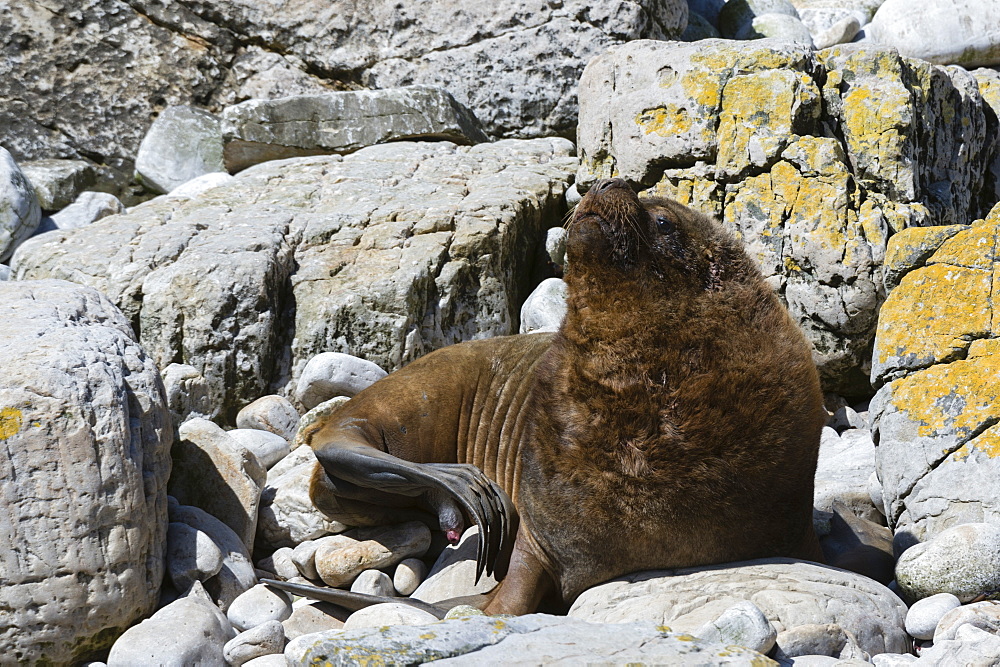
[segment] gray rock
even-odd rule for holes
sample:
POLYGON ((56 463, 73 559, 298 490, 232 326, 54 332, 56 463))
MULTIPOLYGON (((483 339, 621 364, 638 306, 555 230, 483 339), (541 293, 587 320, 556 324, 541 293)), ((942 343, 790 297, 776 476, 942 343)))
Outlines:
MULTIPOLYGON (((553 264, 559 267, 565 267, 566 263, 566 240, 568 236, 568 230, 562 227, 555 227, 547 230, 545 240, 545 249, 547 257, 553 264)), ((567 190, 567 204, 572 207, 581 200, 578 194, 576 202, 571 202, 570 192, 567 190)), ((575 193, 575 186, 571 188, 575 193)))
POLYGON ((1000 38, 994 28, 1000 21, 1000 6, 986 0, 952 0, 946 4, 932 0, 886 0, 875 13, 870 23, 865 27, 866 41, 896 48, 902 55, 944 65, 954 64, 968 68, 1000 65, 1000 38))
POLYGON ((955 596, 949 593, 940 593, 920 600, 913 604, 908 610, 905 621, 905 626, 907 633, 916 639, 925 640, 935 639, 935 630, 941 620, 947 613, 961 605, 961 601, 955 596))
POLYGON ((32 185, 42 211, 58 211, 70 205, 84 191, 93 187, 97 182, 97 172, 92 164, 84 160, 45 159, 23 162, 20 166, 22 171, 32 185))
POLYGON ((228 526, 218 519, 197 507, 178 505, 173 498, 169 513, 171 522, 182 522, 210 536, 223 554, 223 564, 217 575, 204 582, 205 589, 222 610, 226 611, 234 599, 257 583, 257 579, 249 553, 239 536, 228 526))
POLYGON ((871 473, 868 482, 868 489, 869 497, 874 507, 884 516, 886 515, 883 488, 876 471, 871 473))
MULTIPOLYGON (((766 559, 708 567, 638 573, 591 588, 580 595, 570 609, 569 616, 593 622, 614 623, 648 620, 680 632, 694 632, 739 602, 750 600, 760 609, 779 633, 777 641, 778 649, 793 657, 792 647, 783 647, 782 634, 808 625, 806 636, 817 636, 812 626, 836 625, 862 650, 870 655, 885 652, 902 652, 909 649, 909 641, 903 629, 906 606, 886 588, 863 576, 806 562, 787 559, 766 559)), ((795 646, 803 645, 797 638, 795 646)))
POLYGON ((792 0, 802 21, 816 38, 821 34, 830 30, 834 25, 853 19, 857 21, 859 27, 869 23, 875 12, 885 0, 792 0))
POLYGON ((5 281, 10 279, 11 273, 9 266, 0 264, 0 281, 5 281))
POLYGON ((30 183, 7 150, 0 146, 0 262, 8 260, 17 246, 32 235, 38 226, 41 219, 41 211, 37 198, 30 183))
POLYGON ((917 660, 917 656, 910 654, 895 654, 888 653, 872 656, 871 661, 877 667, 904 667, 917 660))
POLYGON ((219 118, 202 109, 189 106, 171 106, 162 111, 148 130, 139 147, 135 165, 136 172, 144 185, 153 191, 167 193, 195 178, 214 172, 224 172, 222 132, 222 124, 219 118))
POLYGON ((430 532, 425 524, 416 520, 391 526, 357 529, 353 536, 357 538, 357 543, 348 545, 332 544, 319 546, 315 553, 315 564, 318 575, 327 584, 334 587, 349 584, 364 570, 389 568, 407 558, 423 556, 428 550, 431 540, 430 532))
POLYGON ((365 147, 393 141, 435 138, 466 144, 479 143, 488 140, 476 116, 443 89, 430 86, 409 86, 379 90, 351 91, 290 97, 273 100, 251 100, 225 109, 222 114, 226 168, 234 173, 265 161, 312 155, 353 152, 365 147))
MULTIPOLYGON (((823 511, 832 511, 833 503, 838 500, 855 509, 856 500, 861 499, 867 506, 869 498, 869 479, 875 468, 875 446, 870 433, 866 430, 857 429, 845 430, 841 436, 832 428, 824 427, 821 439, 814 494, 814 507, 823 511)), ((870 508, 856 508, 859 515, 871 517, 872 513, 870 508)))
POLYGON ((274 99, 298 95, 324 93, 345 88, 343 82, 331 81, 305 71, 309 66, 298 56, 287 54, 281 54, 256 46, 247 46, 238 52, 227 77, 227 85, 216 91, 212 102, 227 106, 250 99, 274 99))
POLYGON ((282 622, 286 638, 290 641, 298 637, 309 634, 342 628, 345 620, 351 613, 340 607, 327 603, 302 599, 293 604, 293 611, 291 616, 282 622))
POLYGON ((277 434, 290 443, 294 440, 300 417, 297 411, 288 399, 275 395, 269 395, 260 398, 247 405, 237 414, 236 423, 239 428, 264 430, 277 434))
POLYGON ((379 628, 389 626, 424 626, 437 622, 438 618, 426 611, 401 603, 381 603, 362 609, 351 614, 344 623, 343 631, 357 630, 368 628, 379 628))
POLYGON ((558 330, 565 316, 567 308, 566 302, 567 294, 566 283, 560 278, 548 278, 540 283, 536 289, 529 295, 522 306, 521 317, 520 333, 526 333, 558 330))
POLYGON ((415 558, 410 558, 402 561, 397 565, 393 575, 393 588, 401 595, 410 596, 424 580, 427 575, 428 569, 422 560, 415 558))
POLYGON ((902 553, 896 564, 896 581, 905 596, 915 601, 940 593, 951 593, 964 603, 970 601, 982 593, 989 593, 1000 590, 1000 528, 993 524, 981 523, 970 523, 952 527, 937 534, 927 541, 914 545, 902 553))
POLYGON ((740 40, 752 39, 765 36, 755 31, 753 23, 756 18, 770 14, 781 14, 798 19, 799 15, 793 4, 788 0, 729 0, 721 9, 719 13, 718 25, 720 33, 725 37, 740 40))
POLYGON ((168 525, 166 556, 166 568, 176 591, 185 592, 197 581, 204 581, 218 574, 223 564, 223 554, 209 535, 185 523, 173 522, 168 525))
POLYGON ((1000 661, 1000 636, 993 632, 989 632, 970 624, 963 624, 956 630, 954 639, 937 641, 931 646, 923 649, 916 664, 937 665, 992 665, 1000 661))
POLYGON ((227 431, 227 435, 256 456, 261 465, 266 469, 270 468, 290 453, 289 441, 280 435, 265 430, 240 428, 227 431))
POLYGON ((817 49, 824 49, 837 45, 851 42, 860 31, 861 25, 859 19, 855 16, 846 16, 819 33, 814 33, 814 44, 817 49))
POLYGON ((388 597, 396 596, 396 591, 393 585, 393 580, 384 572, 377 570, 365 570, 355 579, 350 588, 351 592, 359 593, 377 596, 388 597))
POLYGON ((688 0, 689 12, 698 14, 714 25, 718 22, 719 15, 721 10, 726 3, 726 0, 688 0))
POLYGON ((274 654, 262 656, 249 661, 243 664, 244 667, 287 667, 287 662, 282 652, 278 654, 274 654))
POLYGON ((207 382, 197 369, 189 365, 172 363, 161 371, 168 402, 175 430, 189 417, 206 418, 211 418, 214 412, 207 382))
POLYGON ((181 667, 194 664, 212 667, 227 667, 223 652, 225 644, 237 634, 224 614, 212 602, 197 583, 190 594, 173 602, 159 610, 149 618, 130 628, 115 641, 108 657, 108 667, 133 667, 137 665, 162 665, 170 667, 181 667))
POLYGON ((466 339, 513 333, 543 230, 562 218, 565 191, 576 165, 572 144, 559 138, 457 147, 448 143, 395 143, 364 149, 345 157, 329 156, 261 164, 240 174, 238 182, 191 199, 163 197, 79 230, 57 231, 27 240, 11 264, 18 280, 60 276, 85 282, 107 293, 138 326, 142 342, 161 368, 178 361, 194 367, 206 380, 219 423, 231 424, 239 410, 277 384, 292 388, 306 362, 321 351, 341 351, 368 359, 389 371, 433 349, 466 339))
POLYGON ((809 31, 798 17, 779 13, 768 13, 754 17, 751 24, 753 32, 762 37, 779 39, 785 41, 813 46, 813 40, 809 31))
POLYGON ((303 447, 299 442, 292 450, 289 455, 284 458, 268 470, 268 485, 269 485, 286 473, 304 464, 311 464, 315 465, 318 461, 310 446, 303 447))
POLYGON ((269 620, 241 633, 226 643, 224 647, 224 656, 227 662, 233 667, 239 667, 256 658, 273 654, 282 654, 285 644, 284 628, 279 620, 269 620))
POLYGON ((281 578, 287 580, 301 575, 292 557, 293 551, 290 547, 283 547, 276 550, 269 558, 262 561, 262 565, 263 569, 267 569, 276 574, 281 578))
POLYGON ((714 24, 694 11, 689 12, 687 27, 682 34, 677 38, 679 41, 692 42, 707 39, 719 38, 721 36, 714 24))
POLYGON ((243 631, 251 629, 272 620, 280 622, 290 617, 292 610, 290 597, 286 592, 275 589, 263 584, 257 584, 236 598, 229 607, 227 611, 227 616, 234 627, 238 630, 243 631))
POLYGON ((137 342, 125 317, 99 292, 70 283, 49 280, 33 282, 0 281, 0 475, 2 479, 0 569, 0 655, 11 661, 30 663, 69 663, 108 646, 119 633, 154 609, 163 577, 167 522, 166 484, 170 469, 170 423, 158 370, 137 342))
POLYGON ((410 596, 416 599, 431 603, 448 599, 487 593, 497 586, 498 582, 495 576, 484 573, 477 583, 476 578, 476 567, 478 527, 473 525, 465 531, 457 545, 450 545, 444 549, 435 562, 426 578, 410 596))
MULTIPOLYGON (((935 644, 942 641, 956 639, 958 632, 964 625, 968 624, 995 635, 1000 634, 1000 607, 994 601, 984 601, 961 606, 954 605, 941 616, 932 632, 932 637, 935 644)), ((914 604, 914 608, 924 602, 939 597, 933 596, 914 604)))
POLYGON ((299 378, 296 394, 296 399, 307 409, 311 409, 328 400, 340 396, 351 397, 380 379, 386 376, 387 372, 374 363, 351 355, 335 352, 326 352, 315 356, 307 362, 299 378))
POLYGON ((115 195, 105 193, 88 191, 80 194, 73 203, 50 217, 57 229, 73 229, 85 226, 105 217, 125 212, 125 208, 115 195))
POLYGON ((863 658, 868 656, 858 645, 854 636, 836 624, 802 624, 779 633, 777 639, 778 648, 775 653, 775 657, 782 661, 791 660, 792 664, 807 665, 828 664, 816 657, 828 657, 840 660, 850 660, 856 658, 863 658))
POLYGON ((393 664, 415 664, 438 660, 443 665, 522 664, 571 665, 596 662, 685 665, 775 664, 764 656, 738 647, 705 641, 673 632, 651 623, 595 624, 564 617, 534 614, 502 619, 484 616, 473 616, 420 626, 397 626, 325 633, 299 637, 286 645, 285 656, 290 664, 308 664, 321 655, 333 664, 347 664, 361 656, 372 656, 393 664))
POLYGON ((339 533, 347 528, 342 524, 328 519, 314 507, 309 496, 309 482, 316 464, 315 457, 308 448, 299 447, 281 463, 297 454, 300 450, 312 461, 300 464, 267 482, 262 494, 258 522, 258 539, 269 548, 293 547, 305 541, 315 539, 331 533, 339 533))
POLYGON ((694 634, 701 639, 740 646, 765 654, 773 648, 778 633, 760 609, 749 600, 730 607, 717 618, 698 629, 694 634))
POLYGON ((222 172, 212 172, 191 179, 171 190, 168 194, 173 197, 195 198, 212 189, 235 183, 236 179, 228 173, 222 172))
POLYGON ((868 430, 870 426, 865 418, 859 415, 857 411, 849 406, 843 406, 838 408, 829 422, 828 426, 834 429, 839 433, 849 429, 864 429, 868 430))
POLYGON ((174 465, 168 490, 181 504, 199 507, 226 523, 241 539, 249 552, 253 551, 261 493, 266 479, 266 471, 255 456, 214 423, 204 419, 192 419, 181 424, 178 430, 179 440, 172 449, 174 465))

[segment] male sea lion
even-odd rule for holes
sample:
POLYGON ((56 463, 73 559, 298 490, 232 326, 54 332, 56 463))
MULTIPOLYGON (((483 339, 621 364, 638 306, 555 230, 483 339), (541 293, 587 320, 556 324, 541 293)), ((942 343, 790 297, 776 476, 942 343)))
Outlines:
POLYGON ((508 573, 485 608, 488 613, 529 613, 550 593, 569 604, 584 589, 629 572, 781 556, 822 560, 812 525, 813 482, 821 429, 826 419, 817 374, 807 342, 741 246, 714 221, 671 200, 640 200, 621 179, 597 182, 578 205, 568 235, 568 313, 558 333, 515 336, 459 344, 428 354, 365 390, 303 435, 320 460, 310 488, 314 504, 331 518, 358 526, 430 515, 454 539, 470 520, 480 525, 479 571, 502 569, 510 549, 508 573))

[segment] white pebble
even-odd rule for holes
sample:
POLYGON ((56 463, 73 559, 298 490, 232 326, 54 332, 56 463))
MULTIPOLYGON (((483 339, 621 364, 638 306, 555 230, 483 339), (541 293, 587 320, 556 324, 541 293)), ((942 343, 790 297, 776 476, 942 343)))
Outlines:
POLYGON ((243 429, 256 429, 268 431, 277 434, 291 443, 294 439, 300 416, 291 403, 285 398, 275 395, 269 395, 258 399, 244 407, 238 414, 236 420, 237 427, 243 429))
POLYGON ((258 584, 236 598, 229 607, 227 615, 234 627, 241 631, 250 629, 271 620, 281 621, 291 616, 291 600, 286 592, 274 589, 263 584, 258 584))
POLYGON ((265 469, 269 469, 290 453, 290 443, 283 437, 270 431, 255 429, 240 428, 228 431, 227 434, 241 445, 254 454, 265 469))
POLYGON ((934 638, 936 628, 939 622, 949 611, 960 606, 961 602, 955 595, 948 593, 940 593, 918 601, 911 606, 907 613, 905 621, 905 628, 908 634, 917 639, 924 640, 930 640, 934 638))
POLYGON ((333 352, 325 352, 315 356, 307 363, 300 376, 296 391, 296 398, 308 410, 327 400, 337 396, 353 396, 378 380, 386 376, 387 372, 374 363, 348 354, 333 352))
POLYGON ((397 625, 422 625, 437 622, 437 618, 428 612, 402 603, 381 603, 354 612, 345 622, 342 629, 347 630, 397 625))
POLYGON ((426 577, 428 568, 422 560, 415 558, 410 558, 404 560, 397 565, 393 578, 393 585, 396 591, 401 595, 411 595, 426 577))
MULTIPOLYGON (((289 547, 283 547, 276 550, 270 558, 262 562, 262 566, 266 564, 270 566, 271 571, 278 575, 281 578, 287 580, 299 576, 300 572, 293 560, 293 549, 289 547), (266 563, 269 559, 270 563, 266 563)), ((269 569, 265 566, 264 569, 269 569)))
POLYGON ((385 573, 375 569, 362 572, 353 583, 350 588, 351 592, 384 597, 393 597, 397 595, 390 577, 385 573))
POLYGON ((743 601, 729 608, 713 621, 706 624, 693 634, 703 639, 741 646, 766 654, 775 644, 777 633, 774 627, 760 609, 751 601, 743 601))
POLYGON ((225 659, 234 667, 239 667, 253 659, 272 654, 281 654, 285 643, 284 629, 280 621, 272 620, 256 626, 238 635, 226 643, 223 650, 225 659))

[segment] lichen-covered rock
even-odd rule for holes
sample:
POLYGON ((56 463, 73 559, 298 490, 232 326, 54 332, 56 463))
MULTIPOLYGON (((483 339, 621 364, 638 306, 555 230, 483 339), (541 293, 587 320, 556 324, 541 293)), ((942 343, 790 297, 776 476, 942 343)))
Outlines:
POLYGON ((0 146, 0 261, 7 261, 18 246, 35 232, 41 219, 41 210, 33 188, 8 151, 0 146))
POLYGON ((944 239, 921 267, 906 273, 886 301, 880 313, 871 380, 881 387, 870 405, 879 444, 875 454, 889 526, 894 529, 897 546, 903 548, 959 523, 1000 521, 1000 491, 994 481, 1000 472, 998 448, 1000 409, 1000 363, 997 318, 992 302, 999 263, 994 241, 1000 227, 1000 207, 985 219, 944 239))
POLYGON ((62 277, 86 283, 107 293, 137 325, 143 344, 162 368, 174 362, 193 366, 205 379, 219 420, 229 424, 245 403, 264 394, 279 377, 293 383, 309 358, 326 351, 350 352, 392 370, 430 350, 470 338, 515 333, 520 304, 530 288, 530 274, 544 230, 563 216, 564 192, 576 166, 571 143, 560 138, 457 147, 449 143, 395 143, 367 148, 347 156, 325 156, 267 163, 243 171, 232 185, 217 187, 193 199, 159 198, 79 230, 55 231, 27 241, 11 264, 18 278, 62 277))
POLYGON ((901 57, 892 50, 846 45, 815 53, 806 46, 772 40, 745 42, 706 40, 695 44, 636 42, 616 47, 589 63, 580 82, 581 111, 578 138, 581 161, 577 182, 584 189, 599 178, 619 176, 647 189, 649 194, 669 196, 718 217, 743 240, 812 342, 825 387, 849 395, 869 392, 867 370, 878 311, 884 292, 880 268, 890 234, 911 226, 965 224, 994 202, 998 178, 993 166, 999 147, 993 111, 977 81, 990 78, 901 57))
POLYGON ((142 183, 154 192, 167 193, 193 179, 209 173, 226 171, 223 161, 222 123, 219 118, 200 108, 182 105, 169 107, 160 113, 147 132, 140 145, 136 159, 136 172, 142 183))
POLYGON ((0 349, 4 360, 0 372, 0 532, 0 655, 19 663, 69 663, 109 646, 130 624, 154 610, 164 572, 163 560, 167 527, 166 483, 170 472, 170 420, 157 368, 136 341, 125 317, 98 291, 61 281, 0 282, 0 349))
MULTIPOLYGON (((668 626, 679 632, 694 632, 739 602, 750 601, 760 609, 778 632, 777 646, 790 658, 800 654, 782 643, 782 634, 803 626, 832 625, 839 628, 851 642, 870 654, 908 651, 909 641, 903 628, 906 606, 885 587, 863 576, 806 562, 787 559, 766 559, 698 568, 637 573, 616 579, 590 589, 579 596, 570 610, 570 616, 594 622, 613 623, 649 621, 668 626)), ((785 638, 796 638, 794 632, 785 638)))
POLYGON ((508 618, 473 616, 420 626, 397 626, 307 635, 294 640, 286 646, 285 655, 290 664, 309 664, 316 659, 334 665, 352 665, 368 661, 392 664, 416 664, 438 660, 443 665, 521 664, 571 665, 598 662, 685 665, 777 665, 773 661, 758 653, 739 647, 701 640, 690 635, 677 633, 655 623, 593 624, 566 617, 533 614, 508 618))
POLYGON ((993 66, 1000 64, 1000 36, 994 28, 1000 23, 1000 5, 986 0, 951 0, 944 2, 937 0, 886 0, 875 13, 870 24, 865 27, 866 41, 893 47, 906 56, 944 65, 960 65, 966 67, 993 66))
POLYGON ((444 89, 430 86, 409 86, 375 91, 349 91, 279 98, 274 100, 250 100, 225 109, 222 115, 225 165, 231 173, 265 161, 310 155, 353 152, 361 148, 392 141, 440 138, 463 144, 481 143, 487 139, 475 115, 458 102, 444 89))

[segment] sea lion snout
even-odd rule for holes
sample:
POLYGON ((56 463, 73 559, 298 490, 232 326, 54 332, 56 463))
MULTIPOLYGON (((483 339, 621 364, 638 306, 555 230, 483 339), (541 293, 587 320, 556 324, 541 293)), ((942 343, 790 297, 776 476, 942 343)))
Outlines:
POLYGON ((617 178, 611 179, 603 179, 597 182, 591 189, 591 191, 598 195, 602 194, 613 188, 619 188, 630 189, 626 182, 623 179, 617 178))

